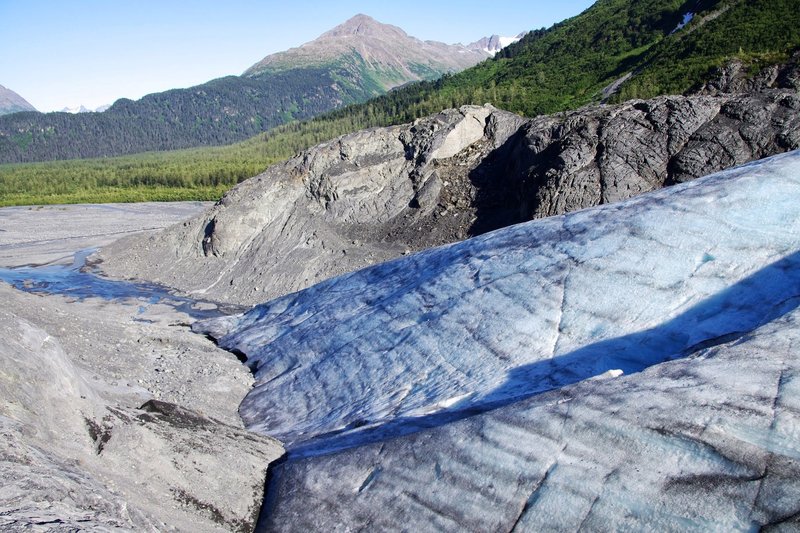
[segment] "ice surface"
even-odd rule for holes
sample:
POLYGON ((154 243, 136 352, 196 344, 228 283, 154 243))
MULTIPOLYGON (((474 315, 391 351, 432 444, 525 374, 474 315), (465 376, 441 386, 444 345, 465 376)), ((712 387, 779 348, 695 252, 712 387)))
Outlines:
POLYGON ((519 225, 339 277, 256 307, 244 315, 205 322, 200 327, 218 337, 222 346, 245 353, 258 381, 239 409, 249 428, 278 437, 298 451, 312 454, 448 422, 596 376, 608 378, 622 372, 626 377, 661 362, 682 358, 706 347, 739 338, 795 308, 800 287, 800 153, 793 152, 619 203, 519 225))
POLYGON ((375 531, 403 529, 409 531, 754 531, 769 524, 768 531, 797 531, 800 527, 800 346, 800 310, 796 309, 737 340, 701 350, 686 358, 657 365, 633 375, 603 380, 589 380, 430 430, 329 455, 288 461, 273 477, 264 528, 271 531, 375 531))

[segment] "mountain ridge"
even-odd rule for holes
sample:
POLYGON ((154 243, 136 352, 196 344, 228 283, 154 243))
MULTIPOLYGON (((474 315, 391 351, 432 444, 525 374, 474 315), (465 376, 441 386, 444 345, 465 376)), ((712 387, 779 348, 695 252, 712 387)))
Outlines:
POLYGON ((80 104, 76 106, 68 106, 63 108, 58 112, 64 112, 73 114, 82 113, 99 113, 104 111, 111 107, 111 104, 105 104, 93 109, 87 108, 84 104, 80 104))
POLYGON ((491 56, 492 56, 504 48, 520 40, 528 32, 522 32, 512 37, 502 36, 495 34, 466 45, 469 50, 481 51, 491 56))
POLYGON ((4 115, 9 114, 26 111, 36 111, 35 107, 28 102, 21 96, 12 90, 0 85, 0 115, 4 115))
POLYGON ((281 124, 298 119, 306 119, 345 105, 364 101, 400 85, 423 79, 434 79, 483 60, 486 56, 463 47, 421 41, 407 35, 401 29, 360 16, 334 28, 319 38, 293 50, 302 50, 303 54, 285 52, 267 56, 268 61, 291 60, 293 64, 283 63, 281 68, 238 76, 222 77, 197 86, 147 95, 138 100, 120 99, 103 113, 61 114, 18 113, 0 118, 0 162, 18 162, 114 156, 149 151, 227 144, 247 138, 281 124), (355 36, 355 43, 335 43, 355 36))
POLYGON ((483 60, 486 56, 475 50, 470 50, 461 45, 451 45, 434 41, 424 41, 410 36, 399 27, 381 23, 364 14, 358 14, 321 35, 316 39, 294 48, 267 56, 246 70, 242 76, 254 78, 267 74, 281 72, 298 66, 319 67, 337 63, 352 64, 362 62, 375 74, 361 73, 384 92, 400 85, 462 70, 483 60))

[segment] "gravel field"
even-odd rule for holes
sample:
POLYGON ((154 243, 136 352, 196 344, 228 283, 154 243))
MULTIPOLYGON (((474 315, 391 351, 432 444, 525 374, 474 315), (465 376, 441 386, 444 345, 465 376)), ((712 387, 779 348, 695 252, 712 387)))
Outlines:
POLYGON ((0 267, 11 267, 57 263, 71 263, 74 252, 84 249, 103 246, 125 235, 157 230, 182 221, 211 206, 211 202, 171 202, 161 203, 151 202, 134 204, 88 204, 0 208, 0 267))

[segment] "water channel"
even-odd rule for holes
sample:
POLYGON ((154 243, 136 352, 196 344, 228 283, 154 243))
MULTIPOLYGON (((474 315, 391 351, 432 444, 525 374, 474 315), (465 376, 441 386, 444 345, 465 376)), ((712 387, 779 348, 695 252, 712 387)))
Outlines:
POLYGON ((52 264, 11 268, 0 268, 0 280, 22 291, 39 294, 60 295, 80 300, 88 298, 99 298, 110 301, 127 300, 137 300, 141 302, 139 312, 144 313, 147 305, 160 304, 167 305, 196 319, 211 318, 243 311, 245 307, 226 305, 178 295, 173 290, 157 284, 105 278, 98 273, 97 269, 87 265, 87 258, 98 249, 88 248, 75 253, 72 265, 52 264))

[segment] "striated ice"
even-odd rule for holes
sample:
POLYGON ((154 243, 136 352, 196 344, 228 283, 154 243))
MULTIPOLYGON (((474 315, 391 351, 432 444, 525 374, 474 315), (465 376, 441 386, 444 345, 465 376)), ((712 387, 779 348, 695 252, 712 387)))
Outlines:
POLYGON ((198 327, 216 336, 223 347, 244 353, 258 380, 239 410, 249 428, 278 437, 299 451, 311 454, 437 425, 593 377, 628 376, 662 362, 682 358, 708 346, 737 339, 795 308, 800 290, 800 153, 790 153, 619 203, 519 225, 352 273, 261 305, 240 316, 202 323, 198 327))
POLYGON ((438 531, 761 531, 797 531, 800 526, 800 364, 800 309, 794 309, 741 338, 696 351, 692 356, 651 367, 639 373, 610 380, 588 380, 437 428, 328 455, 290 460, 274 475, 264 526, 269 531, 393 530, 438 531))

